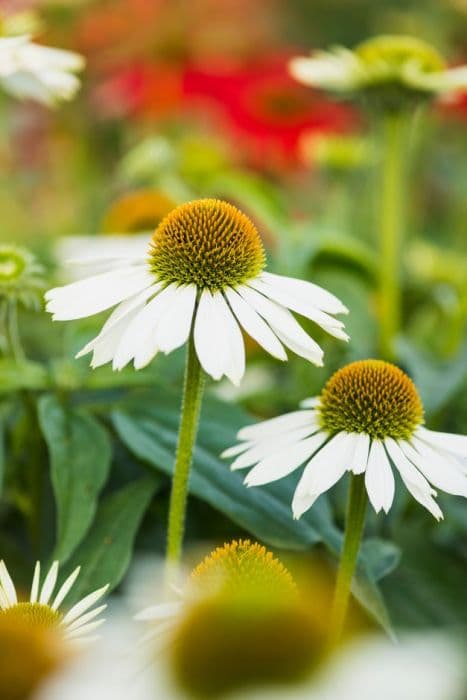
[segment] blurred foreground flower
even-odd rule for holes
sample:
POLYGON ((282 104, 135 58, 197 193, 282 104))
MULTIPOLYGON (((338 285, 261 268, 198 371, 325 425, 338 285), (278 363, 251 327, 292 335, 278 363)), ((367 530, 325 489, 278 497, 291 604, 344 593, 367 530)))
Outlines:
POLYGON ((304 400, 302 410, 244 428, 237 434, 243 442, 224 452, 224 457, 237 455, 231 469, 242 469, 255 465, 244 481, 249 486, 262 485, 284 477, 308 460, 294 496, 293 505, 294 518, 298 518, 313 505, 319 496, 330 488, 348 471, 356 475, 364 475, 366 490, 375 511, 389 511, 394 497, 395 485, 391 462, 395 466, 411 495, 439 520, 443 515, 434 498, 436 493, 430 484, 449 493, 467 497, 467 473, 461 459, 467 457, 467 437, 427 430, 423 425, 423 407, 416 388, 408 376, 395 366, 379 360, 367 360, 353 363, 336 372, 329 380, 319 397, 304 400))
POLYGON ((84 58, 78 54, 68 51, 42 46, 32 42, 29 35, 0 38, 0 85, 8 94, 21 99, 31 99, 50 107, 55 106, 58 102, 72 99, 80 87, 80 82, 74 73, 81 71, 84 66, 84 58))
POLYGON ((467 66, 448 68, 442 56, 429 44, 417 38, 408 36, 382 35, 368 40, 360 44, 353 50, 338 47, 328 52, 318 52, 309 58, 299 57, 290 61, 290 72, 300 82, 307 85, 350 96, 361 94, 373 104, 380 104, 384 107, 398 109, 406 103, 423 100, 461 90, 467 88, 467 66))
POLYGON ((19 601, 16 589, 4 563, 0 560, 0 697, 4 700, 29 700, 43 683, 70 663, 81 646, 93 640, 88 634, 102 624, 103 619, 96 619, 107 605, 94 608, 95 603, 104 595, 106 587, 87 596, 63 614, 60 609, 64 600, 70 591, 79 573, 79 567, 72 573, 54 595, 58 573, 58 562, 54 563, 40 586, 40 563, 36 564, 29 601, 19 601))
POLYGON ((183 600, 179 605, 165 603, 142 611, 137 617, 156 626, 154 632, 161 630, 166 639, 164 651, 174 684, 189 695, 197 697, 214 697, 244 688, 291 683, 312 673, 322 660, 325 635, 325 620, 301 595, 290 573, 274 555, 259 544, 241 539, 217 548, 193 570, 185 590, 183 600))
POLYGON ((102 274, 47 292, 47 310, 54 315, 54 320, 70 320, 92 315, 118 304, 99 335, 84 347, 79 356, 93 352, 92 366, 96 367, 113 360, 113 369, 121 369, 133 359, 136 370, 146 366, 159 351, 169 353, 184 344, 192 337, 198 358, 204 370, 216 380, 225 375, 237 385, 243 376, 245 360, 240 325, 271 354, 281 360, 288 359, 282 343, 301 356, 318 365, 322 364, 322 350, 303 330, 287 309, 293 310, 314 321, 331 335, 347 341, 342 323, 331 315, 347 311, 336 297, 314 284, 264 272, 265 256, 260 237, 253 223, 238 209, 222 201, 205 199, 180 206, 166 217, 153 235, 146 259, 104 261, 102 274))

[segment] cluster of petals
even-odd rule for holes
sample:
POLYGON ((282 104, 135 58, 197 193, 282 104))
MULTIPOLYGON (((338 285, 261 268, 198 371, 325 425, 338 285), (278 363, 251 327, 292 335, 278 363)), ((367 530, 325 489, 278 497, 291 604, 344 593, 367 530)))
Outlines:
POLYGON ((369 499, 376 512, 388 512, 392 505, 395 492, 394 467, 411 495, 438 520, 444 517, 435 499, 437 488, 451 494, 467 497, 467 468, 464 460, 467 456, 467 436, 431 431, 420 425, 408 441, 388 437, 383 440, 372 439, 367 433, 340 432, 331 434, 322 429, 319 418, 319 397, 302 402, 302 409, 256 424, 242 428, 238 434, 240 443, 222 453, 225 458, 235 458, 231 466, 233 470, 251 468, 245 479, 247 486, 259 486, 283 478, 305 464, 294 495, 292 506, 294 517, 298 518, 312 506, 319 496, 335 485, 346 473, 363 474, 369 499))
MULTIPOLYGON (((318 366, 323 364, 323 351, 295 319, 291 311, 310 319, 332 336, 348 341, 343 323, 333 315, 348 311, 337 297, 316 284, 262 271, 259 275, 241 284, 214 291, 199 288, 194 284, 167 283, 157 278, 145 257, 132 260, 115 259, 99 261, 99 273, 50 291, 46 294, 47 310, 53 314, 53 319, 63 321, 87 317, 115 307, 97 336, 79 352, 78 356, 92 352, 92 366, 96 367, 111 362, 115 370, 120 370, 132 361, 136 370, 145 367, 159 351, 167 354, 185 344, 192 333, 197 356, 205 372, 217 381, 225 375, 237 386, 245 371, 245 348, 241 328, 270 354, 283 361, 287 359, 285 347, 318 366)), ((97 262, 88 261, 95 273, 97 262)))

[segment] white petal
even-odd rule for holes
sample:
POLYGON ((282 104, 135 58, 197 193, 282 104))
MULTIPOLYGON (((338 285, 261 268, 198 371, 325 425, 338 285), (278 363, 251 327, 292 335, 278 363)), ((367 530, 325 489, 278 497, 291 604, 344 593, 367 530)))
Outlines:
POLYGON ((61 586, 51 606, 53 610, 57 610, 71 589, 75 582, 80 572, 80 568, 78 565, 72 573, 61 586))
POLYGON ((370 449, 367 467, 365 473, 365 484, 369 499, 376 513, 382 509, 387 513, 390 509, 394 498, 395 488, 395 482, 393 473, 388 458, 381 441, 377 440, 373 440, 370 449))
POLYGON ((467 457, 467 436, 442 432, 432 431, 422 427, 417 429, 416 434, 419 438, 433 447, 438 449, 445 450, 461 457, 467 457))
POLYGON ((58 573, 58 561, 54 561, 46 577, 41 590, 39 598, 39 603, 44 604, 48 604, 51 597, 56 584, 58 573))
POLYGON ((248 334, 272 356, 284 361, 287 360, 287 355, 281 343, 268 325, 261 317, 237 292, 232 289, 227 289, 226 294, 227 298, 236 317, 241 325, 248 334))
POLYGON ((195 285, 187 285, 178 287, 171 301, 167 306, 161 316, 155 332, 156 337, 155 341, 161 351, 167 354, 186 343, 188 339, 192 323, 197 291, 195 285))
POLYGON ((321 397, 317 396, 316 397, 312 397, 305 399, 300 402, 300 407, 303 408, 317 408, 320 404, 320 398, 321 397))
POLYGON ((66 638, 69 640, 85 635, 101 626, 105 621, 105 619, 102 619, 95 621, 78 628, 66 634, 66 638))
POLYGON ((114 355, 113 364, 113 368, 117 370, 121 369, 134 358, 136 368, 137 356, 139 359, 143 355, 144 359, 151 358, 156 354, 157 350, 154 345, 155 330, 158 322, 168 303, 175 293, 177 288, 174 283, 161 291, 142 308, 133 318, 122 335, 119 343, 114 355))
POLYGON ((2 588, 7 601, 8 601, 9 606, 15 605, 17 602, 17 596, 15 587, 4 562, 3 559, 0 563, 0 587, 2 588))
POLYGON ((370 445, 370 437, 365 433, 359 433, 354 435, 356 439, 355 446, 355 451, 349 465, 349 470, 356 474, 360 474, 366 471, 370 445))
POLYGON ((295 312, 300 314, 313 321, 331 335, 340 339, 348 341, 349 337, 343 330, 344 324, 308 302, 294 296, 286 292, 272 282, 266 282, 259 277, 250 281, 248 285, 283 306, 295 312))
POLYGON ((406 457, 396 441, 391 438, 387 438, 384 442, 386 448, 406 487, 413 497, 430 512, 438 520, 443 518, 442 512, 433 497, 436 493, 422 474, 406 457))
POLYGON ((40 569, 41 569, 39 561, 37 561, 35 566, 32 585, 31 589, 30 600, 31 603, 36 603, 38 599, 39 592, 40 576, 40 569))
POLYGON ((73 632, 83 627, 95 618, 100 614, 107 608, 107 603, 93 609, 79 617, 73 622, 67 625, 66 624, 67 632, 73 632))
POLYGON ((239 431, 237 435, 240 440, 251 440, 255 441, 269 436, 273 436, 286 433, 296 428, 300 428, 309 425, 313 426, 317 425, 315 417, 315 411, 309 410, 298 410, 244 427, 239 431))
POLYGON ((253 465, 267 457, 271 457, 275 455, 277 451, 298 442, 316 432, 318 428, 309 425, 304 427, 293 430, 287 433, 274 436, 269 436, 261 441, 255 443, 235 459, 231 466, 231 470, 236 470, 245 468, 253 465))
POLYGON ((0 583, 0 609, 5 609, 9 608, 12 604, 10 604, 9 600, 2 587, 0 583))
POLYGON ((72 607, 68 612, 63 619, 63 624, 69 624, 82 615, 104 595, 108 589, 108 584, 88 595, 72 607))
POLYGON ((304 512, 303 507, 309 508, 317 499, 323 493, 333 486, 343 475, 348 467, 349 459, 354 449, 354 437, 344 432, 340 432, 329 440, 312 458, 307 465, 297 486, 292 505, 294 518, 299 518, 304 512))
POLYGON ((339 91, 352 89, 354 87, 356 78, 356 70, 353 60, 347 60, 345 54, 341 52, 342 55, 336 55, 326 52, 317 52, 311 57, 299 57, 292 59, 289 63, 289 69, 293 77, 298 81, 309 86, 339 91))
POLYGON ((179 612, 182 606, 182 602, 176 601, 178 602, 163 603, 146 608, 137 614, 134 619, 141 621, 156 621, 169 619, 176 616, 179 612))
POLYGON ((208 290, 204 290, 201 295, 196 315, 194 329, 194 340, 196 352, 203 369, 216 381, 220 379, 224 375, 230 359, 229 348, 222 328, 217 325, 216 321, 218 313, 217 308, 212 295, 208 290))
POLYGON ((154 278, 147 270, 145 266, 137 267, 128 267, 118 270, 114 270, 72 283, 66 286, 53 289, 46 293, 45 297, 47 301, 47 311, 53 314, 54 320, 70 320, 93 315, 105 310, 142 291, 153 284, 154 278))
POLYGON ((236 456, 244 452, 249 449, 256 444, 252 442, 244 442, 235 445, 224 450, 220 455, 222 459, 228 459, 236 456))
POLYGON ((297 354, 312 362, 318 366, 322 366, 322 362, 323 352, 319 346, 303 329, 288 310, 272 301, 253 289, 247 286, 239 286, 237 290, 247 303, 251 304, 256 310, 269 324, 279 338, 283 343, 297 354))
POLYGON ((229 307, 222 293, 216 291, 213 295, 214 307, 216 311, 216 325, 225 336, 227 342, 228 354, 228 362, 226 363, 225 374, 231 380, 234 385, 238 386, 243 376, 245 369, 245 348, 242 334, 238 324, 229 307))
POLYGON ((288 277, 267 272, 262 272, 259 278, 273 285, 276 289, 280 289, 291 297, 294 297, 329 314, 348 313, 347 307, 333 294, 316 284, 303 280, 288 277))
POLYGON ((323 443, 329 437, 325 432, 320 432, 302 441, 284 447, 271 456, 267 457, 258 463, 248 474, 244 483, 249 486, 258 486, 275 481, 284 477, 291 473, 307 460, 323 443))
POLYGON ((416 438, 412 438, 412 443, 405 441, 400 441, 399 444, 405 454, 435 487, 439 488, 450 494, 467 497, 467 477, 464 475, 453 457, 446 452, 444 454, 430 447, 416 438))

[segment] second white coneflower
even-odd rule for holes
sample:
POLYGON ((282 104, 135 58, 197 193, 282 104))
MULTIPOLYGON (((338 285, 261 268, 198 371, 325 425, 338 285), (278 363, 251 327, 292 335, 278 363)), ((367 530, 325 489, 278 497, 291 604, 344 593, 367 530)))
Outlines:
POLYGON ((95 367, 112 361, 114 369, 120 369, 132 361, 136 370, 146 366, 158 352, 169 353, 188 342, 188 349, 183 404, 169 518, 168 551, 169 559, 178 560, 181 550, 188 478, 199 417, 204 371, 217 381, 226 375, 235 385, 240 382, 245 370, 245 351, 241 328, 272 355, 281 360, 287 360, 285 347, 317 365, 322 365, 323 352, 320 347, 302 328, 290 311, 303 315, 337 338, 347 340, 342 323, 333 316, 348 311, 334 295, 314 284, 265 272, 265 252, 257 229, 248 217, 231 204, 213 199, 202 199, 179 206, 163 219, 149 242, 147 258, 134 260, 111 260, 103 263, 104 272, 46 293, 47 308, 55 320, 77 319, 116 307, 98 335, 79 354, 93 353, 92 363, 95 367))

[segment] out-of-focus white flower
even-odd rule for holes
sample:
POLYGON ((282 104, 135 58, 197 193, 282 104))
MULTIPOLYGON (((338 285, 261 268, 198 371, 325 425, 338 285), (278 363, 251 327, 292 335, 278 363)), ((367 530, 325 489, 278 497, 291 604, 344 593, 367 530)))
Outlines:
POLYGON ((294 517, 298 518, 313 505, 320 495, 332 487, 347 471, 364 476, 367 493, 374 510, 388 512, 393 502, 395 485, 392 463, 412 496, 438 520, 443 517, 435 498, 437 494, 432 485, 448 493, 467 497, 467 472, 462 461, 467 455, 467 436, 430 431, 423 426, 423 406, 415 386, 408 376, 394 365, 377 359, 354 362, 339 370, 329 379, 320 396, 305 400, 302 404, 303 409, 243 428, 238 433, 241 443, 224 451, 223 457, 235 457, 231 469, 251 468, 244 482, 249 486, 258 486, 283 478, 306 463, 295 493, 292 506, 294 517))
POLYGON ((0 37, 0 86, 8 93, 17 98, 34 100, 50 107, 60 102, 72 99, 80 87, 80 82, 75 74, 84 68, 84 58, 77 53, 43 46, 33 43, 29 35, 11 37, 0 37))
POLYGON ((340 46, 325 52, 316 52, 310 57, 298 57, 291 60, 290 65, 291 74, 301 83, 333 92, 350 94, 361 92, 381 98, 383 90, 394 105, 404 99, 404 93, 413 97, 426 97, 446 94, 467 88, 467 66, 448 68, 442 56, 429 44, 417 38, 408 36, 382 35, 368 40, 358 45, 352 51, 340 46))

